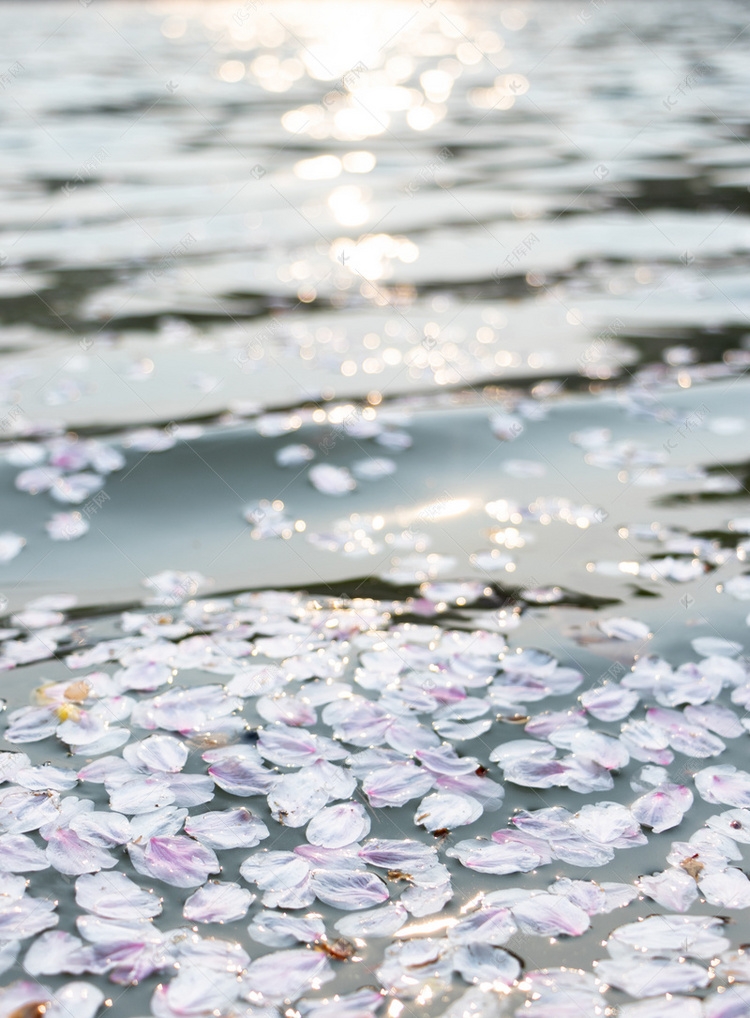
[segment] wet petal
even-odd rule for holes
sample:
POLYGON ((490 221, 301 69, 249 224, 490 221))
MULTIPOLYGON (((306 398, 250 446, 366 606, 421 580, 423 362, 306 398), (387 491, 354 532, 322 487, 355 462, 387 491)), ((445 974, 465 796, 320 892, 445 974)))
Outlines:
POLYGON ((185 832, 210 849, 219 850, 238 848, 253 848, 269 835, 268 828, 263 822, 244 807, 215 812, 207 812, 194 817, 189 817, 185 823, 185 832))
POLYGON ((312 877, 312 888, 319 899, 325 903, 346 911, 370 908, 387 900, 389 896, 385 883, 376 875, 363 870, 323 870, 314 870, 312 877))
POLYGON ((590 919, 586 912, 567 898, 557 895, 541 893, 520 902, 511 909, 513 917, 521 932, 544 936, 557 936, 563 934, 571 936, 579 936, 590 927, 590 919))
POLYGON ((670 867, 662 872, 649 876, 640 877, 637 883, 641 891, 666 908, 682 912, 686 911, 698 897, 696 881, 685 869, 677 867, 670 867))
POLYGON ((248 927, 249 935, 259 943, 275 947, 290 947, 300 943, 307 944, 325 939, 325 926, 321 918, 315 915, 305 916, 290 916, 280 912, 262 911, 254 916, 248 927))
POLYGON ((249 993, 258 994, 270 1001, 295 1000, 308 989, 317 988, 334 978, 334 972, 326 956, 320 952, 304 949, 293 949, 270 953, 252 962, 248 968, 243 981, 249 993))
POLYGON ((703 988, 708 985, 710 978, 708 971, 702 966, 694 962, 652 958, 648 958, 635 962, 629 957, 596 962, 596 975, 606 983, 635 997, 646 997, 659 996, 666 993, 689 993, 694 990, 703 988))
POLYGON ((481 816, 483 811, 481 804, 469 796, 446 792, 436 792, 424 798, 417 809, 413 819, 415 823, 424 827, 429 831, 435 831, 441 829, 451 830, 457 827, 471 824, 481 816))
POLYGON ((655 833, 659 833, 677 826, 691 807, 693 803, 693 796, 689 789, 684 786, 671 784, 661 785, 637 799, 631 806, 631 812, 634 818, 641 824, 652 828, 655 833))
POLYGON ((46 856, 50 865, 59 872, 71 876, 75 875, 96 873, 102 869, 109 869, 117 865, 117 859, 106 850, 86 842, 72 830, 58 829, 51 834, 47 843, 46 856))
POLYGON ((255 897, 251 892, 237 884, 231 882, 209 881, 186 899, 182 916, 191 921, 206 923, 220 922, 219 923, 231 922, 244 918, 255 897))
POLYGON ((175 887, 193 887, 203 884, 210 873, 219 872, 220 866, 217 858, 212 850, 182 835, 172 836, 154 837, 144 844, 128 844, 128 850, 133 867, 141 874, 159 879, 175 887))
POLYGON ((750 907, 750 881, 742 871, 733 867, 729 867, 725 871, 712 873, 700 877, 699 884, 701 892, 709 903, 724 908, 738 909, 750 907))
POLYGON ((390 937, 403 927, 408 918, 408 912, 401 902, 393 902, 386 905, 367 911, 359 912, 344 917, 335 923, 336 930, 344 936, 364 938, 371 937, 390 937))
POLYGON ((370 833, 370 820, 363 806, 357 802, 339 804, 322 809, 310 820, 305 833, 310 844, 333 848, 342 847, 359 841, 370 833))
POLYGON ((123 920, 153 917, 161 913, 162 907, 159 897, 141 888, 120 871, 93 875, 81 875, 76 882, 76 902, 84 909, 104 918, 119 919, 123 920))
POLYGON ((520 965, 517 959, 502 948, 483 943, 472 943, 458 945, 453 957, 454 968, 466 982, 473 983, 490 984, 494 991, 506 992, 513 984, 520 972, 520 965))

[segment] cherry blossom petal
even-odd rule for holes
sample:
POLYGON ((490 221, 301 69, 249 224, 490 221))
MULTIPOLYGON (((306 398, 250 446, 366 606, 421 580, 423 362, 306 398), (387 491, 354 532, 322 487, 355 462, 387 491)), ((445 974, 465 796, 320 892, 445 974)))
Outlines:
POLYGON ((128 850, 133 867, 143 875, 156 878, 176 887, 193 887, 203 884, 210 873, 218 872, 220 867, 217 857, 212 850, 185 836, 177 836, 152 837, 145 845, 132 843, 128 845, 128 850))
POLYGON ((314 870, 312 877, 312 888, 319 899, 325 903, 346 911, 353 911, 378 905, 387 900, 389 896, 385 883, 378 876, 363 870, 322 870, 314 870))
POLYGON ((203 845, 214 850, 223 850, 237 848, 253 848, 269 835, 268 827, 261 820, 244 807, 240 807, 217 812, 207 812, 187 819, 184 830, 203 845))
POLYGON ((203 923, 219 923, 232 922, 243 918, 256 897, 250 891, 233 882, 223 882, 210 880, 186 899, 183 910, 183 915, 187 920, 203 923))
POLYGON ((317 989, 322 985, 334 978, 334 972, 326 956, 319 952, 302 948, 273 952, 265 955, 252 962, 248 968, 243 980, 247 992, 259 995, 269 1001, 295 1000, 308 989, 317 989))
POLYGON ((359 841, 370 833, 370 819, 362 805, 354 802, 349 802, 327 807, 319 811, 309 822, 306 832, 307 839, 312 844, 332 848, 342 847, 359 841))
POLYGON ((141 888, 120 871, 93 875, 81 875, 76 882, 76 902, 83 908, 103 918, 131 920, 132 919, 153 917, 161 913, 162 907, 160 899, 154 894, 141 888))

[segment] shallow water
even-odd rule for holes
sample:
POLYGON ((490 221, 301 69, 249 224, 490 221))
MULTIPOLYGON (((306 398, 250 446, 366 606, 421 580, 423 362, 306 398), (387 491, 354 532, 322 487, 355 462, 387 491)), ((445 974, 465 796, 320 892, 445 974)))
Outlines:
MULTIPOLYGON (((293 612, 262 594, 251 642, 293 626, 294 611, 323 621, 336 604, 356 629, 367 611, 382 632, 402 623, 505 634, 510 648, 539 648, 584 676, 574 691, 518 704, 525 715, 577 707, 582 691, 621 680, 648 653, 676 666, 701 658, 691 640, 710 636, 742 645, 728 652, 746 668, 747 592, 742 584, 750 542, 748 250, 747 12, 742 4, 626 0, 328 3, 36 2, 1 4, 0 211, 0 593, 7 620, 3 691, 9 712, 27 705, 36 686, 70 677, 68 653, 129 631, 179 641, 218 617, 225 636, 243 627, 244 590, 301 592, 293 612), (72 594, 62 625, 11 615, 47 596, 72 594), (144 581, 171 569, 189 575, 146 610, 144 581), (612 639, 598 625, 605 618, 639 620, 631 639, 612 639), (314 486, 310 469, 341 468, 314 486), (38 628, 47 646, 26 652, 38 628), (168 630, 185 613, 187 630, 168 630)), ((529 873, 479 875, 444 853, 458 842, 504 828, 516 810, 615 801, 630 805, 643 760, 615 770, 612 791, 530 788, 504 779, 490 752, 525 733, 494 707, 490 731, 455 744, 506 787, 502 807, 439 841, 413 822, 413 806, 377 807, 358 789, 375 836, 435 843, 454 880, 449 919, 480 891, 547 887, 557 876, 624 882, 664 869, 672 840, 684 841, 721 807, 698 796, 683 822, 596 869, 556 862, 529 873)), ((513 935, 506 944, 529 970, 567 966, 589 970, 615 927, 668 908, 642 895, 620 910, 594 916, 582 937, 513 935)), ((335 962, 335 980, 304 994, 303 1002, 375 984, 388 939, 362 939, 355 962, 335 962)), ((168 966, 125 991, 98 975, 40 975, 55 990, 75 977, 102 987, 121 1018, 147 1015, 155 988, 176 971, 168 966)), ((524 984, 461 1007, 487 1014, 601 1013, 573 994, 527 1005, 524 984)), ((394 989, 383 1013, 440 1012, 469 985, 456 974, 413 993, 394 989)), ((356 684, 357 645, 332 621, 331 660, 313 674, 348 682, 356 694, 377 699, 381 689, 356 684)), ((58 901, 59 930, 76 931, 73 880, 52 870, 30 873, 30 893, 58 901)), ((713 759, 676 752, 668 778, 694 789, 693 773, 716 763, 745 766, 747 731, 713 759)), ((184 891, 138 874, 118 847, 118 868, 165 899, 159 930, 183 928, 184 891)), ((229 1004, 219 997, 154 1015, 297 1013, 276 999, 229 1004)), ((55 737, 2 747, 78 770, 89 760, 55 737)), ((305 843, 304 828, 278 825, 261 794, 247 801, 273 832, 259 849, 291 850, 305 843)), ((750 939, 744 914, 700 899, 687 914, 732 916, 725 933, 734 949, 750 939)), ((202 936, 236 939, 254 959, 268 950, 247 935, 247 920, 199 927, 202 936)), ((187 686, 228 681, 231 673, 179 664, 171 682, 187 686)), ((280 662, 291 677, 306 649, 264 650, 259 641, 252 662, 280 662)), ((238 879, 245 848, 221 853, 222 880, 238 879)), ((240 710, 253 736, 268 723, 249 698, 240 710)), ((717 1018, 721 974, 706 991, 705 1018, 717 1018)), ((103 786, 83 782, 74 792, 108 808, 103 786)), ((341 911, 315 900, 332 941, 341 911)), ((210 810, 237 807, 239 798, 217 787, 210 810)), ((727 683, 718 697, 746 720, 745 707, 727 683)), ((2 982, 22 977, 27 940, 2 982)), ((633 999, 614 989, 600 1005, 625 1006, 633 999)), ((339 1005, 319 1018, 372 1013, 339 1005)), ((591 719, 591 727, 617 736, 621 724, 591 719)), ((206 773, 199 753, 191 752, 186 772, 206 773)), ((650 689, 632 716, 658 703, 650 689)), ((134 745, 148 732, 126 722, 134 745)), ((114 675, 115 659, 90 666, 114 675)))

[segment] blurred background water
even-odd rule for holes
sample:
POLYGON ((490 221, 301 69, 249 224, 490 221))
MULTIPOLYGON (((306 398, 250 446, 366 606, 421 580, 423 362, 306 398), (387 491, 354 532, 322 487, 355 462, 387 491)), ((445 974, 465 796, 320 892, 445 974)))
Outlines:
POLYGON ((82 604, 123 603, 137 596, 143 577, 163 568, 195 568, 211 578, 213 589, 342 581, 392 570, 392 545, 360 555, 320 551, 308 538, 353 513, 384 517, 383 535, 421 519, 435 551, 455 559, 447 575, 481 578, 468 556, 490 546, 485 504, 497 498, 562 497, 599 507, 617 487, 615 516, 573 543, 555 527, 517 562, 517 585, 558 584, 603 595, 611 584, 586 575, 585 563, 619 542, 613 523, 664 521, 720 530, 715 505, 703 505, 683 478, 661 477, 654 492, 587 463, 566 435, 581 427, 614 426, 615 435, 662 448, 683 420, 703 406, 699 423, 670 444, 667 465, 716 467, 746 458, 743 430, 715 423, 746 405, 747 127, 743 4, 682 3, 307 3, 91 3, 2 4, 2 218, 0 287, 2 423, 7 440, 60 435, 103 436, 125 451, 127 467, 111 475, 85 541, 51 543, 43 529, 55 502, 12 490, 23 456, 1 466, 3 519, 21 515, 26 548, 3 568, 2 587, 12 607, 48 590, 73 589, 82 604), (400 428, 411 417, 412 447, 396 454, 398 471, 337 500, 315 492, 300 468, 281 470, 272 457, 281 446, 303 440, 334 465, 375 450, 366 425, 400 428), (240 509, 255 499, 279 500, 308 530, 287 541, 253 542, 240 509), (497 441, 484 422, 527 397, 539 410, 517 442, 497 441), (447 521, 423 512, 435 500, 467 503, 447 521), (507 459, 537 461, 531 477, 507 476, 507 459), (686 495, 666 516, 653 497, 686 495), (256 414, 291 411, 258 427, 256 414), (647 400, 649 411, 634 419, 632 406, 647 400))

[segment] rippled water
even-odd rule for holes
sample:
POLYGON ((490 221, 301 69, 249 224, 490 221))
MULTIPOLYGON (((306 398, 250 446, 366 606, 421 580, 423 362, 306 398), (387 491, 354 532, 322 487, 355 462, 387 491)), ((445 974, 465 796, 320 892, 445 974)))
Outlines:
MULTIPOLYGON (((626 0, 328 3, 36 2, 0 4, 0 208, 0 591, 8 617, 2 666, 8 710, 28 705, 33 688, 70 677, 67 653, 128 632, 176 641, 204 631, 215 611, 224 637, 239 627, 257 661, 279 663, 304 695, 303 652, 254 642, 332 612, 373 612, 373 632, 401 624, 504 634, 510 647, 543 649, 584 676, 576 691, 518 704, 524 716, 577 707, 581 691, 628 676, 633 662, 655 653, 677 666, 701 657, 690 641, 703 636, 735 641, 736 666, 746 668, 746 556, 750 547, 749 458, 747 10, 743 4, 626 0), (143 610, 147 579, 173 569, 190 577, 164 582, 157 624, 143 610), (598 625, 606 617, 643 622, 614 640, 598 625), (239 591, 297 591, 294 600, 237 599, 239 591), (18 614, 28 605, 66 618, 18 614), (244 632, 246 604, 260 614, 244 632), (39 599, 70 594, 71 604, 39 599)), ((507 781, 502 808, 438 842, 455 882, 448 919, 479 891, 546 887, 556 876, 625 882, 662 869, 672 840, 686 840, 717 809, 698 797, 682 825, 590 872, 558 862, 529 874, 479 876, 445 853, 457 842, 503 828, 516 810, 633 799, 642 762, 630 761, 609 791, 540 790, 507 781)), ((518 934, 507 943, 529 970, 566 965, 590 969, 614 927, 666 908, 642 897, 615 914, 595 915, 588 933, 555 941, 518 934)), ((361 962, 334 962, 336 977, 305 1000, 374 985, 388 940, 362 939, 361 962)), ((491 729, 455 745, 504 782, 490 751, 524 734, 493 704, 491 729)), ((373 819, 372 836, 437 842, 413 821, 412 806, 378 809, 358 790, 373 819)), ((71 877, 32 872, 30 892, 59 901, 60 929, 76 930, 71 877)), ((331 668, 310 673, 352 683, 362 647, 332 621, 331 668)), ((693 787, 692 774, 717 762, 744 765, 746 732, 717 761, 678 753, 669 777, 693 787)), ((183 928, 183 892, 139 875, 127 861, 118 867, 165 898, 159 929, 183 928)), ((161 972, 114 996, 111 1013, 131 1018, 146 1014, 161 972)), ((52 737, 20 747, 37 765, 50 760, 78 770, 88 758, 52 737)), ((433 979, 430 995, 401 994, 408 1009, 438 1014, 467 986, 455 975, 449 988, 433 979)), ((275 823, 262 795, 248 802, 273 827, 272 848, 287 851, 306 843, 302 829, 275 823)), ((471 1005, 487 1014, 548 1014, 524 1005, 523 988, 471 1005)), ((253 958, 264 952, 242 922, 202 927, 200 935, 236 938, 253 958)), ((218 681, 184 660, 173 669, 175 686, 218 681)), ((209 999, 203 1010, 153 1010, 157 1016, 247 1013, 209 999)), ((222 879, 235 880, 247 848, 222 854, 222 879)), ((741 910, 725 932, 734 948, 749 939, 741 910)), ((246 700, 242 715, 254 736, 269 720, 246 700)), ((371 1014, 371 1002, 325 1012, 319 1018, 371 1014)), ((103 788, 88 783, 74 791, 108 809, 103 788)), ((726 684, 720 698, 744 718, 743 700, 726 684)), ((238 799, 219 787, 211 809, 237 807, 238 799)), ((598 1014, 591 1002, 569 998, 572 1014, 598 1014)), ((316 900, 329 930, 342 913, 316 900)), ((20 978, 27 941, 4 981, 20 978)), ((191 752, 188 773, 205 773, 207 763, 191 752)), ((727 914, 700 900, 689 914, 727 914)), ((355 685, 355 694, 377 699, 382 690, 355 685)), ((105 976, 81 976, 111 994, 105 976)), ((617 736, 620 722, 590 725, 617 736)), ((56 988, 73 976, 39 977, 56 988)), ((666 704, 649 689, 642 705, 666 704)), ((427 630, 406 628, 418 644, 427 630)), ((612 1007, 630 999, 613 990, 612 1007)))

